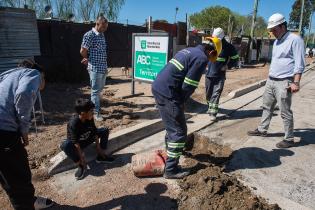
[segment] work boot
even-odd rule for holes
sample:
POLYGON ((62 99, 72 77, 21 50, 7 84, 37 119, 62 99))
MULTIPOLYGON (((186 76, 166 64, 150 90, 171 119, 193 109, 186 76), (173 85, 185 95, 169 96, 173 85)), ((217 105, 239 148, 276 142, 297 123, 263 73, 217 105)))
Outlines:
POLYGON ((80 180, 84 178, 86 172, 86 168, 82 167, 84 166, 79 165, 78 168, 75 173, 75 178, 78 180, 80 180))
POLYGON ((181 179, 189 175, 190 173, 190 171, 183 169, 180 167, 179 166, 176 170, 172 171, 165 171, 163 177, 166 179, 181 179))
POLYGON ((94 120, 100 122, 104 120, 101 114, 97 113, 95 114, 94 115, 94 120))
POLYGON ((276 147, 279 148, 286 148, 293 147, 295 144, 295 142, 293 141, 284 140, 276 144, 276 147))
POLYGON ((210 113, 209 115, 210 117, 211 122, 212 121, 216 121, 217 117, 216 118, 216 114, 214 114, 210 113))
POLYGON ((256 129, 252 131, 248 131, 247 134, 249 136, 259 136, 266 137, 267 136, 267 132, 265 131, 262 132, 257 129, 256 129))
POLYGON ((34 206, 35 210, 39 210, 48 208, 54 205, 54 202, 50 199, 42 197, 37 196, 35 197, 36 199, 34 203, 34 206))

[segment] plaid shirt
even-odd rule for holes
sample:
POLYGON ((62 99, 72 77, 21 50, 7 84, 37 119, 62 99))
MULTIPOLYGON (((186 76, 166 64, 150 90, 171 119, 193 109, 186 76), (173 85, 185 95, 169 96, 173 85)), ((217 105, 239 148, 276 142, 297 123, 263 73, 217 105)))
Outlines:
POLYGON ((87 70, 99 73, 103 73, 103 74, 107 72, 107 60, 106 47, 107 47, 105 38, 103 33, 100 33, 95 30, 95 28, 91 28, 93 29, 84 34, 82 42, 81 47, 88 49, 88 65, 87 70))

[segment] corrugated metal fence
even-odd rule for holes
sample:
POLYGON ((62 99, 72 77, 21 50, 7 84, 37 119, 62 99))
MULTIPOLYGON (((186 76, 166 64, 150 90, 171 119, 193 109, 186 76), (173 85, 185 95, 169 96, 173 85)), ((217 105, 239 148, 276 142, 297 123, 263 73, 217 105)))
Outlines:
MULTIPOLYGON (((82 60, 80 53, 79 53, 83 35, 92 28, 94 24, 71 23, 67 22, 50 20, 39 20, 37 22, 40 40, 40 46, 41 56, 35 57, 35 60, 46 68, 46 75, 49 81, 60 82, 78 82, 87 81, 88 77, 86 67, 79 62, 82 60)), ((141 33, 146 32, 146 28, 144 27, 130 25, 126 26, 122 24, 110 23, 108 29, 105 33, 108 49, 107 54, 108 66, 111 67, 131 66, 132 46, 132 33, 141 33)))
MULTIPOLYGON (((56 82, 67 82, 74 83, 88 80, 87 72, 84 65, 81 64, 81 56, 79 52, 83 35, 92 28, 94 24, 75 23, 56 20, 37 20, 34 11, 25 9, 7 8, 0 7, 0 72, 16 67, 17 63, 22 59, 28 57, 35 57, 35 61, 44 66, 46 71, 46 80, 56 82)), ((109 68, 114 67, 131 66, 132 48, 132 33, 147 33, 147 27, 120 24, 116 23, 109 23, 108 29, 105 33, 107 44, 107 59, 109 68)), ((160 24, 154 23, 155 27, 168 31, 171 37, 176 37, 176 45, 185 43, 186 31, 185 32, 186 24, 181 24, 179 28, 174 24, 160 24)))
POLYGON ((0 72, 2 72, 15 67, 23 58, 37 56, 35 55, 40 55, 40 51, 38 35, 36 17, 35 12, 32 10, 0 7, 0 72))

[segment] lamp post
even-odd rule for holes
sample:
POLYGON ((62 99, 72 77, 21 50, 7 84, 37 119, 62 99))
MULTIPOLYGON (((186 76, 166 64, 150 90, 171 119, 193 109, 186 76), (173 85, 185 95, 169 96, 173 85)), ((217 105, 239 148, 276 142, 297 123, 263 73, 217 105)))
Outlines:
POLYGON ((175 9, 175 18, 174 22, 176 25, 176 19, 179 8, 177 6, 175 9))

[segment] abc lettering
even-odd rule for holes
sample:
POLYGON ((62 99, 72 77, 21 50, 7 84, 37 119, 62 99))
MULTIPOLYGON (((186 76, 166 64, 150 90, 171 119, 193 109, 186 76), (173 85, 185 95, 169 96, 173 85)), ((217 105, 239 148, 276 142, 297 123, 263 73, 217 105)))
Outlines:
POLYGON ((140 63, 144 65, 150 65, 150 58, 151 60, 150 56, 140 55, 139 54, 137 61, 137 63, 140 63))

